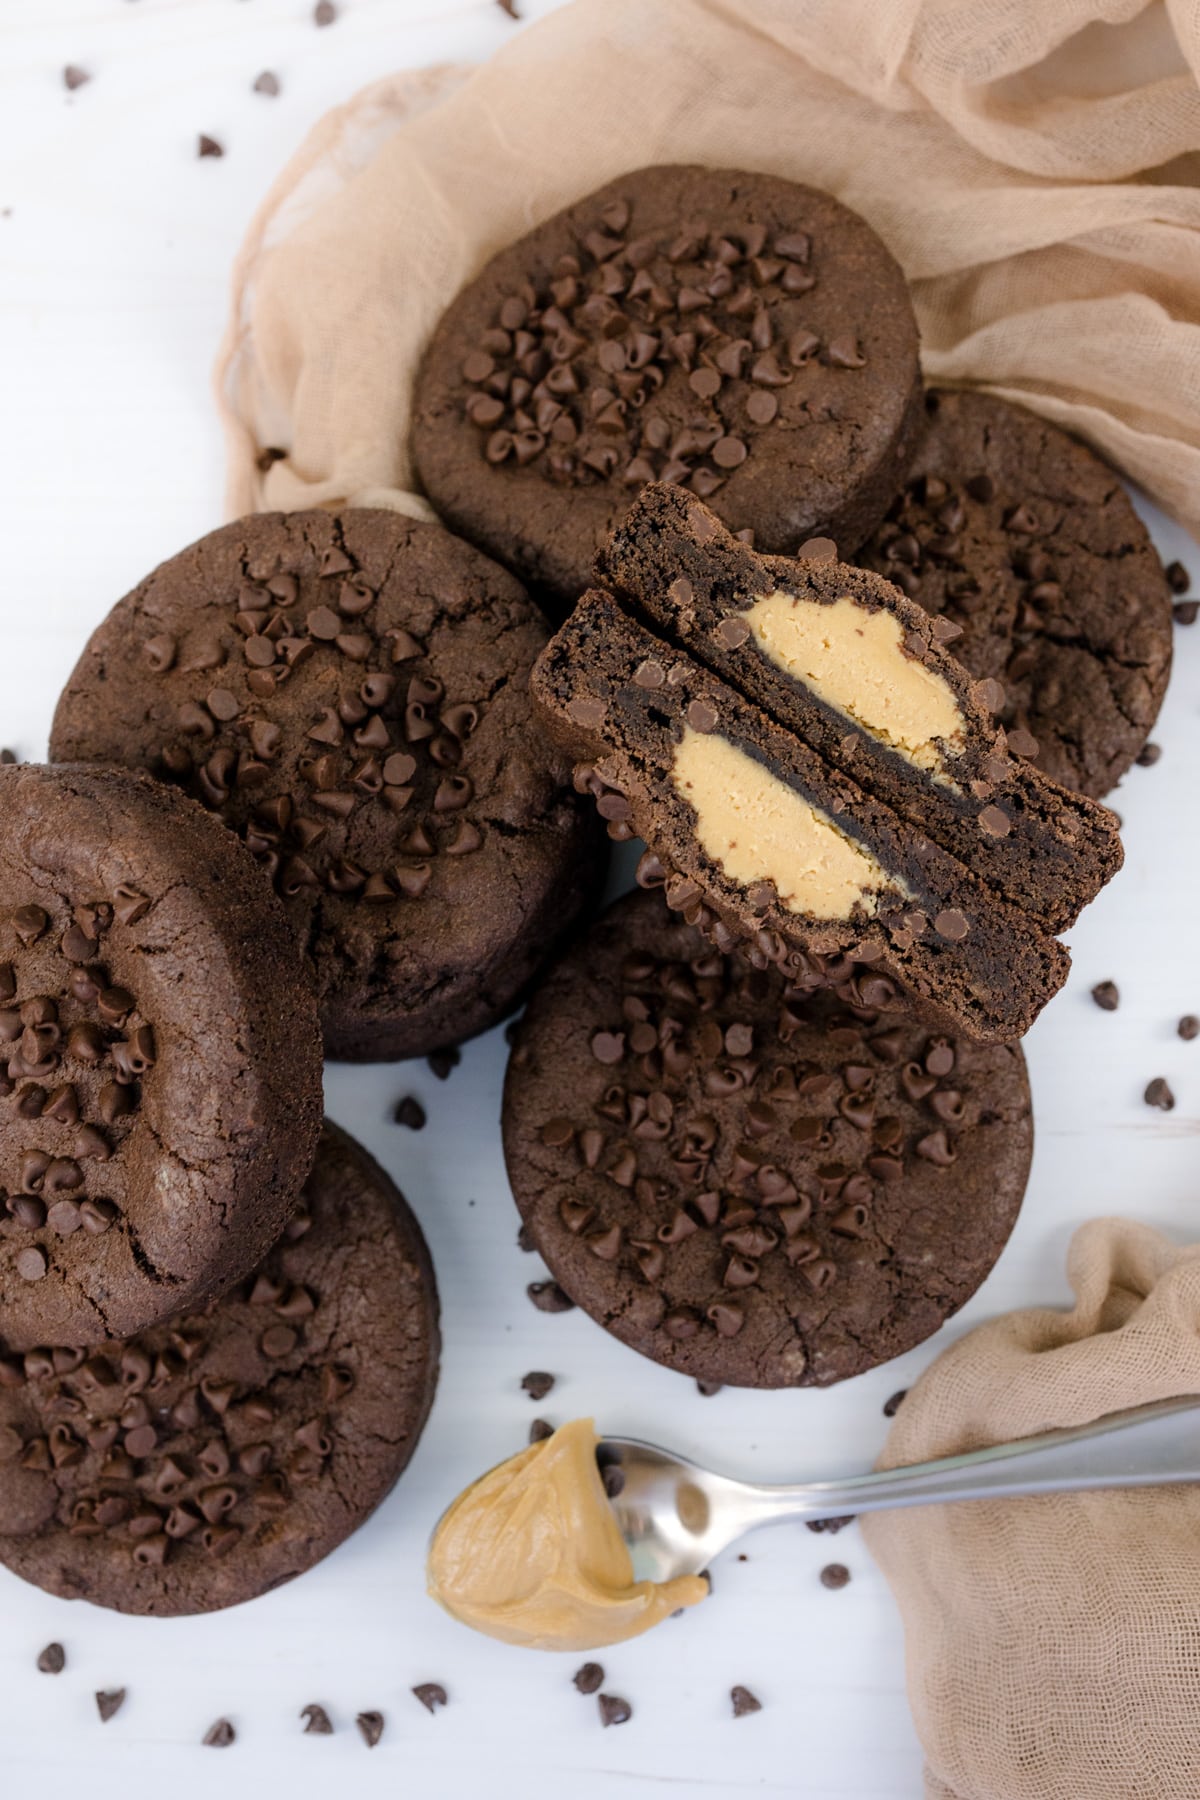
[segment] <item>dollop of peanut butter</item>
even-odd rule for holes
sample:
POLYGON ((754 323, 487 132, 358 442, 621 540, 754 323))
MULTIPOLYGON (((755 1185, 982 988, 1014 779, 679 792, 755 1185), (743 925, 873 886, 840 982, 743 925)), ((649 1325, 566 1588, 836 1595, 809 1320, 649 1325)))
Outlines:
POLYGON ((699 1603, 710 1591, 702 1576, 684 1576, 662 1584, 634 1580, 632 1563, 596 1465, 597 1436, 591 1419, 574 1420, 489 1472, 459 1495, 440 1520, 428 1554, 427 1590, 451 1615, 480 1632, 512 1644, 537 1649, 582 1651, 614 1644, 645 1632, 678 1609, 699 1603))

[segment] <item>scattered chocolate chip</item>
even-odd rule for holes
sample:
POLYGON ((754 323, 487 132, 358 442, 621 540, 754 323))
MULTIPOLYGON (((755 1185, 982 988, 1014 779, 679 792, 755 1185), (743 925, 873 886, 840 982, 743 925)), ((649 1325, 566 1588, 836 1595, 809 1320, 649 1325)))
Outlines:
POLYGON ((7 766, 15 765, 18 761, 16 753, 10 748, 0 748, 0 765, 7 766))
POLYGON ((1144 1091, 1144 1100, 1147 1105, 1164 1111, 1171 1111, 1175 1105, 1175 1097, 1165 1078, 1158 1077, 1151 1080, 1144 1091))
POLYGON ((555 1377, 546 1371, 531 1371, 522 1378, 521 1387, 535 1402, 545 1397, 555 1386, 555 1377))
POLYGON ((428 1065, 437 1079, 444 1081, 461 1062, 461 1051, 452 1047, 430 1053, 427 1059, 428 1065))
POLYGON ((579 1693, 589 1696, 597 1692, 603 1683, 605 1673, 602 1665, 595 1662, 587 1662, 578 1669, 573 1678, 573 1683, 579 1693))
POLYGON ((533 1253, 536 1248, 527 1225, 523 1222, 518 1230, 517 1237, 518 1248, 525 1253, 533 1253))
POLYGON ((231 1746, 236 1740, 236 1730, 227 1718, 220 1718, 212 1724, 202 1739, 203 1746, 223 1748, 231 1746))
POLYGON ((898 1390, 888 1398, 883 1407, 883 1416, 890 1419, 896 1415, 906 1395, 908 1390, 898 1390))
POLYGON ((373 1710, 359 1713, 356 1718, 356 1725, 368 1749, 376 1747, 384 1733, 385 1721, 383 1713, 373 1710))
POLYGON ((606 1728, 627 1723, 632 1716, 632 1708, 626 1700, 618 1696, 601 1693, 598 1697, 598 1708, 602 1725, 606 1728))
POLYGON ((1102 1010, 1112 1013, 1118 1009, 1120 997, 1117 985, 1109 979, 1095 985, 1091 991, 1091 996, 1095 1004, 1102 1010))
POLYGON ((62 1672, 66 1665, 66 1655, 63 1646, 57 1642, 52 1642, 43 1649, 37 1659, 37 1668, 41 1673, 56 1675, 62 1672))
POLYGON ((1186 593, 1190 586, 1190 577, 1188 571, 1180 561, 1174 560, 1165 568, 1165 576, 1172 593, 1179 595, 1186 593))
POLYGON ((712 1397, 723 1390, 723 1383, 701 1380, 697 1380, 696 1385, 698 1391, 702 1397, 712 1397))
POLYGON ((125 1701, 127 1691, 123 1688, 115 1690, 96 1691, 95 1699, 101 1723, 107 1723, 118 1713, 125 1701))
POLYGON ((268 70, 259 74, 253 84, 253 91, 269 97, 276 97, 280 94, 281 86, 279 79, 273 72, 268 70))
MULTIPOLYGON (((314 9, 314 21, 317 27, 329 26, 335 22, 338 15, 336 6, 332 0, 319 0, 314 9)), ((368 1715, 373 1717, 377 1715, 368 1715)))
POLYGON ((832 1563, 825 1566, 820 1572, 820 1582, 826 1589, 837 1590, 845 1587, 849 1582, 851 1578, 849 1569, 845 1565, 838 1563, 832 1563))
POLYGON ((304 1734, 309 1735, 331 1735, 334 1729, 328 1713, 324 1707, 317 1703, 310 1703, 302 1708, 299 1716, 304 1720, 304 1734))
POLYGON ((575 1304, 558 1284, 553 1279, 529 1284, 526 1290, 529 1298, 538 1310, 548 1313, 560 1313, 574 1309, 575 1304))
POLYGON ((1193 1041, 1200 1033, 1200 1019, 1195 1015, 1188 1014, 1181 1017, 1177 1027, 1178 1036, 1185 1041, 1193 1041))
POLYGON ((206 134, 200 133, 198 139, 198 146, 197 153, 199 158, 220 158, 225 154, 223 145, 216 139, 206 134))
POLYGON ((805 1521, 806 1529, 814 1533, 835 1535, 846 1527, 855 1522, 855 1515, 837 1515, 805 1521))
POLYGON ((762 1710, 762 1704, 749 1689, 741 1685, 734 1685, 730 1692, 730 1696, 734 1718, 741 1718, 762 1710))
POLYGON ((530 1445, 543 1441, 554 1435, 554 1427, 547 1421, 537 1417, 531 1423, 529 1431, 529 1441, 530 1445))
POLYGON ((521 16, 517 8, 516 0, 496 0, 496 2, 508 18, 515 21, 519 20, 521 16))
POLYGON ((438 1683, 423 1683, 413 1687, 411 1691, 426 1710, 433 1714, 438 1707, 444 1707, 449 1703, 445 1687, 438 1683))
POLYGON ((1195 624, 1200 612, 1200 602, 1193 600, 1175 603, 1172 609, 1173 616, 1175 623, 1181 626, 1190 626, 1195 624))
POLYGON ((414 1130, 421 1130, 426 1126, 427 1118, 425 1110, 417 1098, 410 1095, 402 1098, 396 1103, 393 1113, 394 1122, 414 1130))
POLYGON ((1157 744, 1152 742, 1147 742, 1139 752, 1135 760, 1140 767, 1152 767, 1160 760, 1162 753, 1161 747, 1157 744))
POLYGON ((74 91, 89 81, 91 77, 87 71, 76 65, 67 65, 63 71, 63 78, 64 84, 69 91, 74 91))

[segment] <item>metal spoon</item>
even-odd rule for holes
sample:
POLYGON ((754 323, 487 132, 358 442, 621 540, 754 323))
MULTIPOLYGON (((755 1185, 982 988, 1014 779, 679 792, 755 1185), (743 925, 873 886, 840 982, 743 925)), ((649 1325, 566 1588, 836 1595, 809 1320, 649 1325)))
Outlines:
POLYGON ((635 1439, 603 1438, 597 1451, 620 1530, 631 1553, 635 1578, 659 1582, 706 1569, 719 1553, 749 1531, 766 1524, 828 1517, 933 1503, 1200 1481, 1200 1431, 1184 1415, 1200 1415, 1200 1396, 1183 1396, 1109 1414, 1085 1426, 1050 1431, 1000 1445, 886 1471, 800 1485, 759 1485, 717 1474, 659 1447, 635 1439))

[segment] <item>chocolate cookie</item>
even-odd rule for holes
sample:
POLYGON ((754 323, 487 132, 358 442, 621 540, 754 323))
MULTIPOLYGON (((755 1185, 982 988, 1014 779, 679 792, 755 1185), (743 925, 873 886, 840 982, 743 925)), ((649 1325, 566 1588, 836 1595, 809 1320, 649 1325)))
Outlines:
POLYGON ((50 742, 54 759, 113 762, 147 770, 193 794, 239 834, 274 883, 297 929, 317 991, 328 1055, 357 1060, 419 1055, 484 1029, 499 1019, 589 898, 598 882, 602 840, 531 721, 528 672, 547 635, 539 614, 511 576, 439 528, 380 510, 257 515, 222 528, 162 566, 116 606, 93 635, 60 700, 50 742))
POLYGON ((0 768, 0 1340, 19 1351, 40 1343, 85 1345, 128 1333, 205 1302, 251 1269, 283 1227, 310 1169, 320 1128, 322 1071, 316 1010, 282 909, 245 850, 195 803, 149 780, 118 770, 22 765, 0 768))
POLYGON ((987 1274, 1013 1227, 1027 1178, 1033 1138, 1028 1083, 1020 1048, 956 1042, 914 1013, 864 1003, 864 995, 805 992, 774 966, 758 971, 737 954, 722 956, 651 894, 620 900, 542 983, 520 1028, 506 1079, 503 1122, 509 1179, 530 1236, 563 1289, 616 1337, 655 1360, 699 1380, 764 1387, 827 1384, 858 1373, 919 1343, 969 1298, 987 1274))
POLYGON ((644 482, 657 480, 688 485, 735 530, 749 530, 761 548, 789 552, 817 529, 830 532, 849 550, 877 524, 903 476, 921 411, 917 328, 902 272, 870 226, 826 194, 766 175, 666 165, 624 175, 541 225, 494 259, 450 307, 435 331, 418 376, 411 445, 419 477, 438 511, 454 528, 506 563, 554 607, 569 606, 587 585, 594 553, 644 482))
POLYGON ((360 1525, 390 1490, 415 1449, 433 1398, 439 1353, 438 1306, 432 1266, 418 1225, 392 1182, 354 1140, 328 1123, 299 1208, 253 1277, 211 1308, 89 1353, 37 1349, 22 1357, 0 1355, 0 1562, 50 1592, 136 1614, 190 1614, 223 1608, 263 1593, 310 1568, 360 1525))
POLYGON ((1166 688, 1172 656, 1171 596, 1161 562, 1117 475, 1092 452, 1047 421, 985 393, 934 391, 927 394, 927 425, 903 490, 857 559, 899 585, 926 608, 963 629, 954 652, 976 677, 997 679, 1004 686, 1002 721, 1031 740, 1029 755, 1046 774, 1090 796, 1101 797, 1113 787, 1147 741, 1166 688))

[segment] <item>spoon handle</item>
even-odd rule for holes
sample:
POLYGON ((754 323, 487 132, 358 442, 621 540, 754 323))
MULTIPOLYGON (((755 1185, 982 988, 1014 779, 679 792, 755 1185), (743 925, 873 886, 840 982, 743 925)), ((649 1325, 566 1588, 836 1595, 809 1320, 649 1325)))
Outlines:
POLYGON ((907 1506, 974 1499, 1023 1497, 1048 1493, 1134 1487, 1200 1481, 1200 1395, 1187 1395, 1112 1413, 1083 1426, 1048 1431, 1038 1435, 926 1462, 839 1480, 792 1487, 760 1487, 767 1516, 825 1517, 907 1506))

